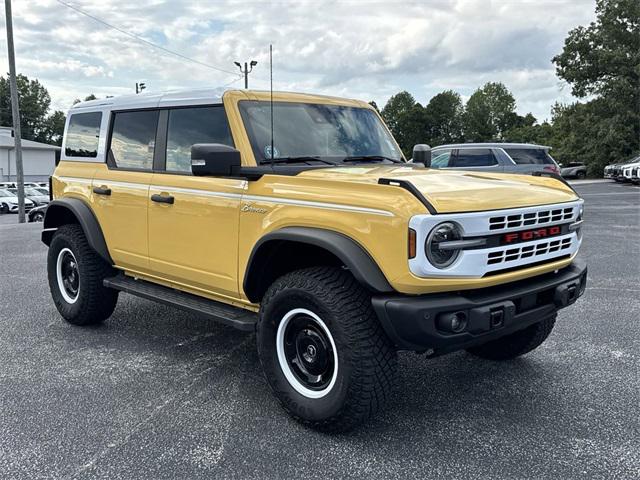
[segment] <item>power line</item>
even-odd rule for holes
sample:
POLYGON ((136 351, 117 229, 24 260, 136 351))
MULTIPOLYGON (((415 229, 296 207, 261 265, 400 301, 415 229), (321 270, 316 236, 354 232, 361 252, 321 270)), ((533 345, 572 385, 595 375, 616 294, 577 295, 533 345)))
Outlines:
POLYGON ((60 4, 97 22, 107 27, 115 30, 149 46, 180 58, 205 67, 222 72, 234 75, 237 75, 237 72, 223 69, 200 61, 186 56, 178 52, 174 51, 153 43, 137 35, 122 29, 107 22, 75 6, 60 0, 55 0, 60 4))

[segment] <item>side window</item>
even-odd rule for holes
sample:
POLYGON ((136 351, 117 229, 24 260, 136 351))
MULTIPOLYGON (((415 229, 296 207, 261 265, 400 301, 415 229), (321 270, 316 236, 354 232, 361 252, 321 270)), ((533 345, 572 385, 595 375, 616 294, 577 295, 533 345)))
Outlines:
POLYGON ((152 170, 156 134, 159 112, 155 110, 144 111, 116 112, 114 116, 111 137, 110 148, 115 164, 118 168, 152 170))
POLYGON ((229 128, 224 108, 220 106, 206 107, 182 108, 169 110, 166 159, 166 171, 171 172, 191 172, 191 146, 198 143, 218 143, 233 146, 233 142, 229 128))
POLYGON ((459 149, 453 162, 453 166, 458 168, 473 167, 480 167, 496 165, 497 163, 490 149, 459 149))
POLYGON ((92 112, 90 113, 77 113, 70 116, 68 127, 66 132, 65 155, 69 157, 83 157, 96 158, 99 140, 100 125, 102 118, 102 112, 92 112))
POLYGON ((450 162, 452 149, 446 150, 439 150, 435 152, 432 152, 432 156, 431 165, 432 168, 441 168, 448 167, 450 162))
POLYGON ((543 149, 528 148, 520 149, 509 148, 505 150, 516 164, 522 165, 523 164, 527 165, 532 164, 554 164, 553 160, 547 152, 543 149))

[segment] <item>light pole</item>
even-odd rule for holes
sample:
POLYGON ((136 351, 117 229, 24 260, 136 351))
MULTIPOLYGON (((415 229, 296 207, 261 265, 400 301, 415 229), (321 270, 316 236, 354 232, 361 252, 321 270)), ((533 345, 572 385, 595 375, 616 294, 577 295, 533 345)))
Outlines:
POLYGON ((244 74, 245 84, 245 89, 248 89, 248 74, 252 71, 253 67, 257 65, 257 61, 252 60, 249 64, 249 67, 247 63, 248 62, 244 62, 244 70, 240 62, 234 62, 235 65, 239 67, 241 73, 244 74))
POLYGON ((7 35, 8 58, 10 73, 11 107, 14 132, 15 148, 16 178, 18 198, 18 219, 19 223, 25 223, 24 183, 24 176, 22 158, 21 129, 20 125, 19 102, 17 87, 17 77, 15 63, 15 55, 13 35, 13 30, 11 0, 5 0, 6 25, 7 35))

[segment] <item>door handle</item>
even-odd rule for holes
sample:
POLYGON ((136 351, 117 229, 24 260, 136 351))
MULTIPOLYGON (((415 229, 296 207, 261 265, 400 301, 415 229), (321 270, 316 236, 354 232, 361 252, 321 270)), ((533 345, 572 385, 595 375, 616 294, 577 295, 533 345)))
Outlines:
POLYGON ((174 200, 175 200, 173 196, 156 194, 151 195, 151 200, 158 203, 174 204, 174 200))
POLYGON ((95 194, 109 196, 111 195, 111 189, 103 186, 104 187, 93 187, 93 191, 95 194))

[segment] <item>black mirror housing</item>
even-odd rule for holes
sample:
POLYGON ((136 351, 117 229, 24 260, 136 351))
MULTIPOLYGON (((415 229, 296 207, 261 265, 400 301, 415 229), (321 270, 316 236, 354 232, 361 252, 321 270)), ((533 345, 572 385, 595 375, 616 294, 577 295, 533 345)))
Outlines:
POLYGON ((421 163, 425 165, 425 167, 430 167, 431 163, 431 147, 426 144, 416 144, 413 148, 413 154, 412 159, 414 163, 421 163))
POLYGON ((219 144, 196 144, 191 146, 191 168, 194 176, 232 176, 237 169, 241 166, 241 155, 239 151, 234 148, 227 145, 219 144))

